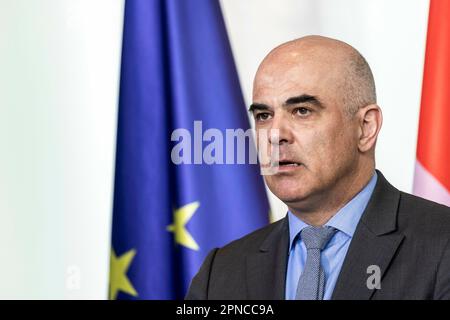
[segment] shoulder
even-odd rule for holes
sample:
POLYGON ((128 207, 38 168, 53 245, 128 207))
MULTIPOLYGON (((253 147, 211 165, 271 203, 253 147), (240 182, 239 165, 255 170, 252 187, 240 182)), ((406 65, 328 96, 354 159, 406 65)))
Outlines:
POLYGON ((447 239, 450 239, 450 207, 431 201, 422 198, 405 192, 400 192, 400 198, 398 212, 398 221, 399 227, 418 232, 415 234, 425 237, 432 237, 443 236, 447 239))
POLYGON ((400 191, 400 198, 398 211, 399 213, 399 222, 405 222, 412 226, 415 225, 429 228, 430 230, 435 229, 450 233, 450 207, 404 192, 400 191))
POLYGON ((274 236, 281 236, 283 232, 287 230, 287 217, 280 220, 275 222, 274 222, 251 233, 246 235, 241 238, 231 242, 223 247, 218 249, 216 254, 216 258, 227 256, 244 255, 255 252, 258 252, 263 245, 269 237, 274 236))

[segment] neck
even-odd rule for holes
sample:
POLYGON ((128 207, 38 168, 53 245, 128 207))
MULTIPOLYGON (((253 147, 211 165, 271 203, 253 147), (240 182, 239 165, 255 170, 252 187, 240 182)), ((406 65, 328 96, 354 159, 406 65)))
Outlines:
POLYGON ((364 170, 356 170, 354 175, 349 175, 337 182, 332 191, 324 193, 325 192, 320 193, 316 198, 307 205, 299 205, 297 204, 292 206, 288 205, 289 210, 296 216, 307 224, 314 226, 322 226, 327 222, 343 207, 365 187, 369 183, 374 171, 374 166, 370 166, 364 170))

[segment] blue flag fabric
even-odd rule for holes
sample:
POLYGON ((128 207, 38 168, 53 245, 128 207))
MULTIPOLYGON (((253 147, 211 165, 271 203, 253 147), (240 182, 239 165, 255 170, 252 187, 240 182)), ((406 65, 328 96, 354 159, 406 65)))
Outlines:
POLYGON ((269 208, 264 187, 257 165, 241 164, 174 164, 171 160, 171 151, 175 143, 170 140, 173 129, 184 128, 194 134, 194 121, 202 121, 203 131, 209 128, 217 128, 225 135, 225 129, 248 128, 249 124, 219 4, 217 0, 126 0, 125 8, 118 123, 110 279, 110 298, 127 299, 178 299, 183 298, 193 277, 209 251, 240 237, 268 223, 269 208))

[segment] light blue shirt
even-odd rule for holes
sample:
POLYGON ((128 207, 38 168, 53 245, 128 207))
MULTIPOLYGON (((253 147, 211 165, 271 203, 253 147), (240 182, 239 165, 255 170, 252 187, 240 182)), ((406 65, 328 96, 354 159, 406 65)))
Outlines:
MULTIPOLYGON (((321 264, 324 270, 326 282, 323 300, 330 300, 338 277, 355 230, 373 192, 377 179, 376 171, 367 185, 351 200, 332 217, 325 225, 334 227, 338 230, 325 247, 321 254, 321 264)), ((303 271, 307 255, 307 251, 304 243, 296 237, 302 229, 310 225, 304 222, 288 211, 290 242, 290 247, 286 279, 286 286, 285 295, 287 300, 295 300, 298 281, 300 276, 303 271)))

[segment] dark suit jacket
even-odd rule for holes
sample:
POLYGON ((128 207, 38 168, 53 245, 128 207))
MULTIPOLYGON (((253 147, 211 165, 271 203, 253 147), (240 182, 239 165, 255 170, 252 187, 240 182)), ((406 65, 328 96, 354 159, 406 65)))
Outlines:
MULTIPOLYGON (((450 299, 450 208, 397 190, 377 170, 378 176, 376 187, 356 229, 341 270, 331 299, 450 299), (378 265, 381 270, 381 289, 368 289, 367 280, 372 274, 366 271, 370 265, 378 265)), ((212 250, 205 260, 199 272, 193 279, 186 299, 260 299, 265 300, 284 299, 289 241, 288 218, 281 220, 252 233, 221 248, 212 250)))

